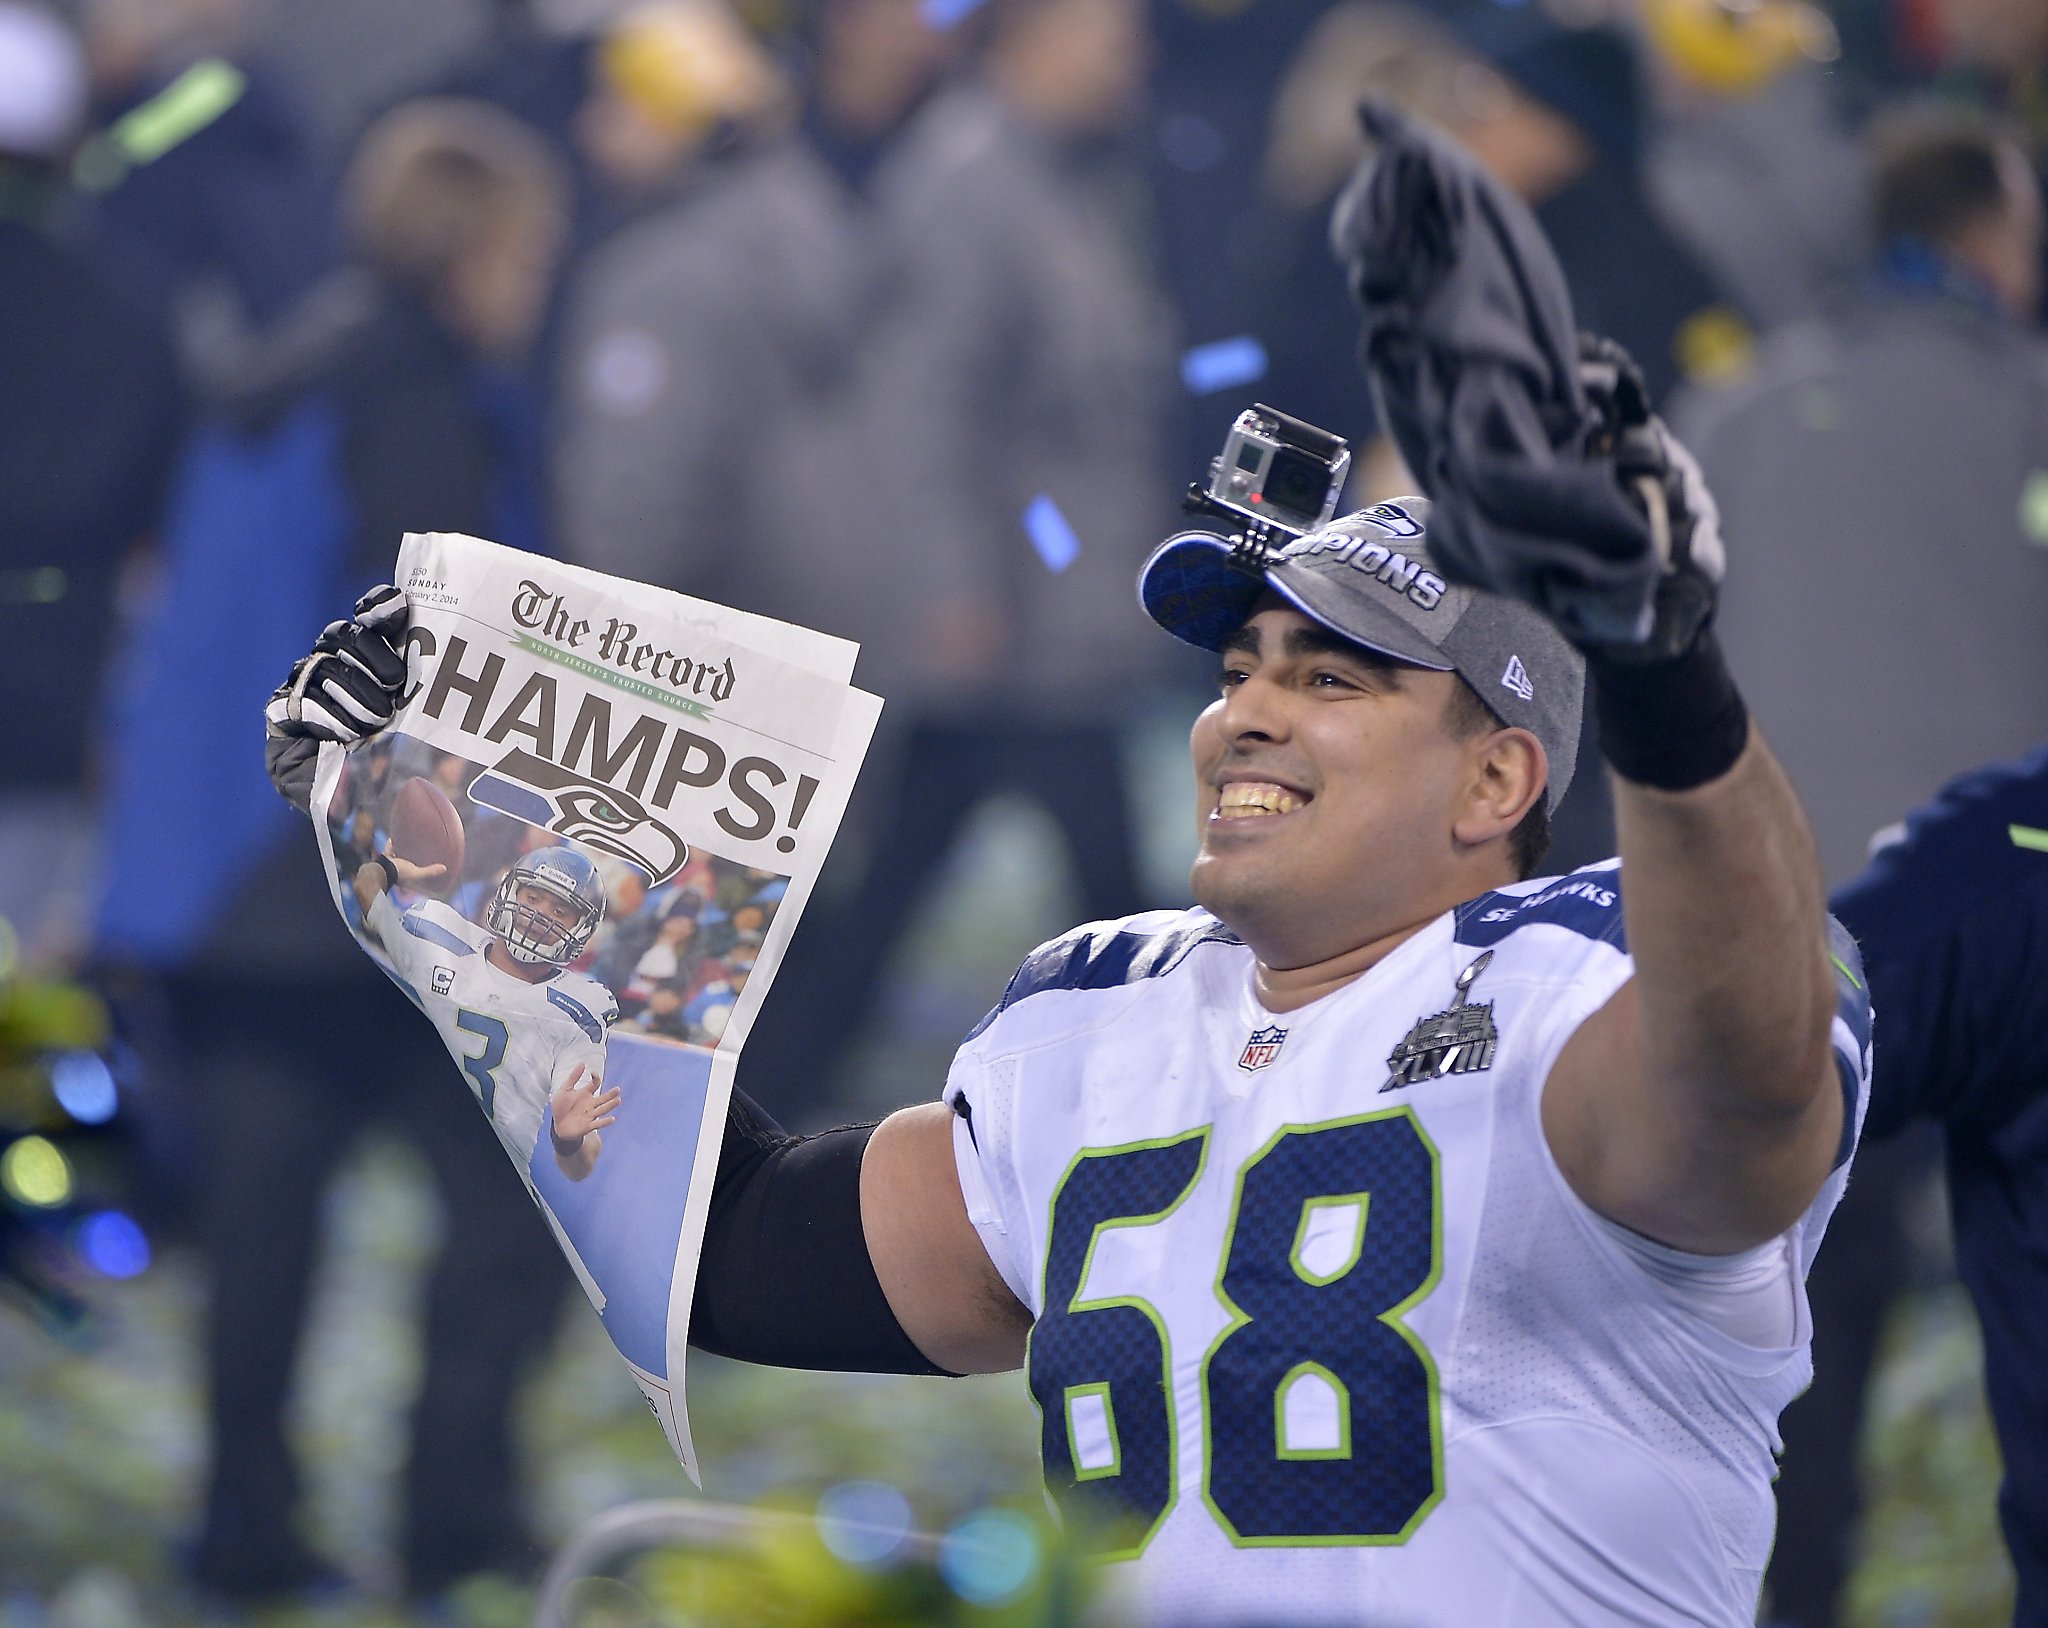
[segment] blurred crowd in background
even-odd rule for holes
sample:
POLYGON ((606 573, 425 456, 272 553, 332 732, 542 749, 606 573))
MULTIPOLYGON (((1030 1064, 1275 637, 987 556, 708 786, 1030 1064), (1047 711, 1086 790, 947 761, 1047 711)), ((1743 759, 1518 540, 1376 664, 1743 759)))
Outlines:
MULTIPOLYGON (((195 1596, 231 1607, 350 1585, 304 1537, 284 1419, 328 1183, 367 1122, 397 1124, 422 1147, 448 1218, 422 1310, 425 1347, 396 1576, 423 1599, 476 1572, 528 1576, 536 1556, 508 1423, 518 1378, 546 1343, 566 1273, 434 1042, 342 930, 304 831, 263 782, 255 724, 263 697, 322 624, 389 572, 404 531, 461 530, 852 637, 887 713, 838 853, 749 1043, 741 1080, 789 1123, 825 1121, 849 1102, 848 1061, 949 855, 990 797, 1028 798, 1058 829, 1077 906, 1093 918, 1166 903, 1144 853, 1145 718, 1199 705, 1205 674, 1134 615, 1132 577, 1237 413, 1257 397, 1351 438, 1361 499, 1409 488, 1375 426, 1325 217, 1361 150, 1356 101, 1383 95, 1451 129, 1529 201, 1560 252, 1584 325, 1621 339, 1709 474, 1734 562, 1721 625, 1738 677, 1811 810, 1831 887, 1857 874, 1872 838, 1959 770, 2040 744, 2048 714, 2048 404, 2041 165, 2048 159, 2048 4, 2027 0, 797 0, 0 0, 0 921, 0 972, 89 975, 116 1013, 118 1112, 55 1114, 23 1083, 1 1135, 48 1150, 103 1120, 102 1186, 207 1263, 208 1468, 178 1552, 195 1596)), ((1854 1421, 1927 1150, 1913 1139, 1868 1151, 1815 1282, 1822 1393, 1793 1411, 1773 1607, 1784 1624, 1830 1623, 1855 1528, 1854 1421)), ((717 874, 615 905, 604 976, 638 1022, 711 1041, 774 908, 765 877, 717 874)), ((63 1321, 70 1198, 17 1151, 0 1169, 1 1265, 27 1314, 63 1321)), ((1603 857, 1613 841, 1600 777, 1583 775, 1557 821, 1556 869, 1603 857)), ((978 923, 1006 961, 1030 948, 1020 923, 978 923)))

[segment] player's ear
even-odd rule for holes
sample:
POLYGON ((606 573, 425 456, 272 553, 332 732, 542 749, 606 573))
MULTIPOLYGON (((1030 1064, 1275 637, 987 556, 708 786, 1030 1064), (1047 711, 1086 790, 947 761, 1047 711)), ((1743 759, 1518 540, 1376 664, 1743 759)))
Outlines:
POLYGON ((1518 728, 1503 728, 1475 741, 1465 793, 1452 829, 1459 843, 1476 846, 1512 831, 1542 795, 1547 779, 1547 760, 1542 745, 1531 732, 1518 728))

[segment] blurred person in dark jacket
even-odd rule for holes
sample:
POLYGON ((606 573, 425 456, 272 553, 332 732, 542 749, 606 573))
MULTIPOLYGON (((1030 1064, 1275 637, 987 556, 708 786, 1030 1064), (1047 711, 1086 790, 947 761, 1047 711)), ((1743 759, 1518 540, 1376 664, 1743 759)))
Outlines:
MULTIPOLYGON (((144 818, 116 826, 146 833, 116 865, 101 927, 107 956, 147 959, 167 975, 195 1090, 205 1239, 215 1274, 207 1324, 211 1465, 193 1571, 203 1590, 232 1601, 283 1595, 339 1582, 298 1528, 298 1478, 283 1426, 320 1234, 322 1196, 339 1163, 370 1123, 394 1120, 419 1147, 443 1202, 443 1245, 425 1292, 425 1365, 405 1478, 401 1565, 411 1593, 431 1596, 471 1572, 529 1570, 535 1556, 522 1511, 509 1416, 516 1384, 549 1337, 565 1274, 523 1191, 433 1039, 342 928, 317 866, 276 832, 226 856, 201 851, 227 840, 220 818, 201 824, 183 857, 230 880, 169 938, 144 889, 162 865, 163 835, 144 818)), ((273 501, 262 558, 240 563, 266 577, 298 573, 356 588, 384 575, 405 530, 460 530, 531 548, 543 543, 534 440, 517 365, 538 321, 563 227, 564 183, 538 136, 487 105, 448 99, 401 105, 369 129, 349 176, 346 223, 375 300, 337 367, 310 381, 287 423, 332 424, 315 463, 281 469, 302 484, 250 488, 273 501), (330 508, 342 519, 331 559, 307 559, 323 546, 305 517, 330 508)), ((178 761, 126 780, 146 815, 177 801, 169 781, 232 717, 211 705, 174 732, 178 761)), ((244 616, 269 600, 208 580, 176 581, 195 556, 175 554, 166 595, 224 593, 244 616)), ((167 689, 199 681, 195 653, 160 648, 150 670, 167 689)), ((162 732, 168 697, 127 696, 130 714, 162 732)), ((246 466, 266 457, 261 425, 236 442, 246 466)), ((232 515, 185 514, 183 525, 218 530, 232 515)), ((149 741, 132 734, 128 753, 145 758, 149 741)), ((200 788, 217 811, 227 787, 200 788)))
POLYGON ((1640 82, 1643 69, 1633 39, 1614 27, 1566 28, 1534 9, 1479 8, 1448 27, 1419 7, 1354 1, 1333 8, 1306 42, 1277 102, 1266 183, 1278 202, 1315 218, 1364 146, 1353 111, 1362 95, 1380 95, 1449 131, 1531 206, 1566 271, 1580 327, 1614 336, 1637 360, 1656 400, 1662 400, 1699 358, 1703 342, 1737 319, 1717 281, 1664 225, 1649 203, 1641 169, 1652 118, 1640 82))
POLYGON ((1766 0, 1736 8, 1715 0, 1646 0, 1641 9, 1657 114, 1647 152, 1646 179, 1660 214, 1759 329, 1818 315, 1839 286, 1854 277, 1868 255, 1862 207, 1864 159, 1856 127, 1863 114, 1835 68, 1840 46, 1834 26, 1812 0, 1766 0))
POLYGON ((801 131, 810 146, 851 191, 864 195, 904 128, 960 53, 973 27, 939 22, 927 0, 822 0, 810 30, 808 74, 801 131))
MULTIPOLYGON (((1930 96, 1948 104, 1974 108, 2004 120, 2048 189, 2048 7, 2035 0, 1864 0, 1838 10, 1844 47, 1843 76, 1872 107, 1910 96, 1930 96)), ((2036 306, 2036 317, 2048 321, 2048 307, 2036 306)))
MULTIPOLYGON (((1875 128, 1868 229, 1883 249, 1859 291, 1825 318, 1774 332, 1744 385, 1678 403, 1674 412, 1724 503, 1722 520, 1757 570, 1724 599, 1718 623, 1723 644, 1758 675, 1756 713, 1804 797, 1829 885, 1839 888, 1858 875, 1873 838, 1938 785, 1981 761, 2020 754, 2039 739, 2048 665, 2048 354, 2028 322, 2038 300, 2042 223, 2035 183, 2015 142, 1994 125, 1964 111, 1920 108, 1897 113, 1875 128)), ((1786 1412, 1781 1537, 1770 1576, 1775 1619, 1791 1628, 1825 1628, 1834 1622, 1860 1502, 1855 1451, 1867 1382, 1892 1296, 1906 1279, 1910 1252, 1902 1213, 1932 1165, 1929 1141, 1905 1137, 1871 1149, 1841 1213, 1842 1236, 1856 1243, 1817 1269, 1811 1281, 1820 1381, 1786 1412)), ((1875 1101, 1886 1092, 1886 1042, 1879 1038, 1875 1101)))
POLYGON ((855 385, 861 452, 837 504, 809 521, 819 566, 853 573, 837 628, 864 640, 859 677, 890 702, 866 812, 867 866, 861 881, 806 934, 748 1049, 753 1080, 788 1099, 825 1081, 870 1010, 897 938, 972 812, 995 793, 1024 793, 1059 823, 1088 915, 1120 915, 1140 904, 1120 730, 1158 672, 1152 653, 1119 636, 1130 572, 1176 518, 1164 444, 1173 365, 1170 317, 1148 264, 1143 192, 1118 143, 1139 107, 1150 46, 1139 0, 996 0, 976 71, 933 97, 901 139, 875 189, 891 226, 889 301, 857 354, 855 385))
POLYGON ((43 6, 10 0, 0 7, 0 661, 0 886, 0 911, 32 960, 75 954, 82 946, 92 871, 90 799, 97 718, 93 702, 111 643, 122 575, 156 527, 175 452, 180 406, 174 361, 158 333, 47 229, 66 191, 61 173, 82 130, 87 103, 86 64, 78 38, 43 6))
POLYGON ((1929 93, 2003 113, 2014 121, 2038 163, 2041 142, 2048 140, 2048 11, 2034 0, 1863 0, 1858 4, 1837 8, 1845 66, 1867 95, 1885 97, 1929 93))
POLYGON ((1459 43, 1492 71, 1491 79, 1467 77, 1450 130, 1531 205, 1566 270, 1579 325, 1614 338, 1636 357, 1655 398, 1662 400, 1683 375, 1699 370, 1701 348, 1711 349, 1713 332, 1738 319, 1713 278, 1660 220, 1649 201, 1641 169, 1650 120, 1640 84, 1642 68, 1634 43, 1616 28, 1562 28, 1533 9, 1517 13, 1490 8, 1461 20, 1459 43))
POLYGON ((1871 833, 1962 769, 2022 751, 2040 736, 2040 697, 2048 692, 2048 358, 2030 320, 2039 298, 2042 213, 2033 177, 2015 142, 1969 113, 1926 109, 1901 114, 1876 129, 1870 221, 1881 251, 1857 295, 1824 320, 1790 326, 1771 335, 1748 382, 1680 402, 1674 417, 1721 495, 1729 532, 1764 567, 1724 600, 1719 623, 1732 656, 1760 675, 1757 712, 1806 798, 1829 885, 1839 886, 1860 870, 1871 833))
POLYGON ((249 388, 247 374, 290 366, 263 349, 286 345, 305 355, 332 343, 338 325, 354 312, 347 286, 326 287, 338 266, 333 177, 308 140, 290 88, 257 50, 245 0, 82 0, 79 9, 93 73, 97 133, 79 151, 74 173, 90 202, 83 240, 96 265, 177 341, 183 367, 199 392, 216 397, 249 388))

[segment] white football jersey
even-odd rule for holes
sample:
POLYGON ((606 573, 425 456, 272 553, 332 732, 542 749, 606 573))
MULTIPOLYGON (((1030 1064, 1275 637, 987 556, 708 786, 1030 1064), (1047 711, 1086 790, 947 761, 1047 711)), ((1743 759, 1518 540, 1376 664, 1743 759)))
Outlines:
POLYGON ((1105 1497, 1128 1521, 1120 1577, 1133 1616, 1153 1624, 1369 1624, 1373 1628, 1543 1628, 1752 1623, 1773 1532, 1776 1417, 1811 1377, 1804 1277, 1841 1188, 1863 1107, 1870 1021, 1852 944, 1834 928, 1842 994, 1833 1037, 1850 1110, 1837 1167, 1800 1223, 1756 1255, 1788 1304, 1786 1344, 1738 1340, 1641 1254, 1571 1191, 1549 1151, 1538 1114, 1541 1086, 1567 1038, 1629 978, 1616 864, 1486 894, 1435 921, 1350 985, 1302 1010, 1272 1016, 1255 1002, 1251 951, 1205 912, 1156 913, 1080 929, 1033 954, 956 1059, 947 1086, 967 1207, 999 1270, 1036 1316, 1027 1365, 1049 1487, 1105 1497))
POLYGON ((491 965, 484 952, 494 936, 444 903, 422 899, 401 912, 388 892, 381 892, 367 916, 413 999, 431 1020, 470 1081, 470 1087, 523 1172, 531 1160, 552 1094, 580 1064, 587 1070, 579 1088, 604 1073, 606 1036, 618 1013, 611 992, 595 980, 567 970, 534 984, 491 965))

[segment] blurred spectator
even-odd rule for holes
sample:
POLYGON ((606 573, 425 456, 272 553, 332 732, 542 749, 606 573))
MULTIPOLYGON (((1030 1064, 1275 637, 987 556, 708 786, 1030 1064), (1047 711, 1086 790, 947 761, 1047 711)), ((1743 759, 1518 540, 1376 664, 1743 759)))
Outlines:
POLYGON ((536 136, 509 116, 481 104, 432 100, 395 109, 369 131, 348 180, 348 227, 377 299, 339 369, 308 382, 305 398, 275 425, 208 432, 223 455, 189 475, 171 524, 170 578, 135 673, 115 829, 127 833, 101 920, 107 954, 137 957, 169 972, 199 1098, 190 1109, 214 1282, 209 1320, 210 1478, 193 1571, 203 1588, 231 1599, 291 1593, 331 1576, 296 1529, 296 1474, 282 1428, 326 1184, 362 1128, 388 1116, 415 1135, 444 1201, 445 1243, 427 1289, 425 1374, 413 1421, 402 1557, 408 1588, 427 1596, 476 1571, 529 1569, 534 1556, 520 1508, 509 1411, 524 1366, 546 1343, 566 1274, 434 1035, 342 931, 302 832, 229 818, 247 748, 236 722, 261 696, 211 692, 223 668, 218 608, 228 593, 242 648, 305 638, 291 601, 269 585, 301 577, 325 604, 384 576, 403 530, 461 529, 533 547, 542 542, 513 365, 536 324, 561 228, 563 183, 536 136), (220 886, 172 912, 159 885, 166 850, 220 886), (253 524, 262 536, 262 571, 208 553, 253 524))
POLYGON ((328 352, 353 309, 346 284, 325 284, 337 265, 332 180, 305 140, 289 91, 247 45, 244 0, 81 0, 101 132, 81 149, 74 169, 92 202, 87 238, 95 263, 177 339, 182 367, 202 393, 219 399, 266 388, 279 369, 328 352))
POLYGON ((1464 20, 1458 38, 1493 73, 1466 77, 1448 127, 1531 206, 1564 265, 1580 326, 1616 339, 1636 357, 1654 396, 1660 401, 1684 374, 1710 373, 1740 321, 1707 271, 1665 227, 1649 204, 1641 174, 1648 121, 1640 84, 1641 66, 1630 38, 1613 28, 1560 28, 1532 8, 1517 12, 1489 8, 1464 20))
POLYGON ((546 549, 539 411, 518 369, 541 319, 561 245, 566 201, 565 181, 539 139, 517 121, 482 104, 444 98, 403 106, 372 127, 351 173, 348 206, 354 244, 382 283, 376 319, 352 347, 337 386, 346 421, 343 458, 365 564, 388 557, 406 531, 460 530, 538 552, 546 549))
MULTIPOLYGON (((1868 224, 1884 251, 1857 297, 1822 321, 1790 326, 1769 338, 1746 385, 1677 405, 1677 425, 1708 470, 1736 556, 1720 609, 1720 630, 1760 723, 1803 794, 1831 886, 1856 876, 1872 838, 1939 783, 1982 759, 2017 753, 2039 738, 2048 661, 2048 355, 2024 322, 2036 301, 2042 217, 2034 184, 2013 141, 1970 114, 1911 109, 1877 126, 1868 224)), ((1856 1453, 1864 1396, 1891 1295, 1905 1285, 1910 1254, 1902 1212, 1931 1163, 1924 1137, 1869 1149, 1837 1221, 1853 1245, 1818 1266, 1809 1284, 1818 1359, 1816 1385, 1786 1412, 1781 1534, 1770 1577, 1776 1620, 1794 1628, 1833 1624, 1859 1505, 1856 1453)), ((1877 1090, 1888 1079, 1880 1039, 1877 1090)))
POLYGON ((2033 180, 2014 142, 1965 114, 1933 111, 1900 116, 1879 127, 1870 216, 1882 252, 1859 296, 1836 315, 1772 335, 1748 384, 1681 403, 1674 418, 1705 467, 1740 555, 1721 605, 1722 638, 1749 681, 1758 718, 1802 792, 1831 886, 1859 871, 1871 833, 1966 766, 2016 753, 2037 739, 2048 678, 2048 358, 2027 320, 2038 301, 2042 214, 2033 180))
MULTIPOLYGON (((1322 15, 1288 66, 1272 101, 1257 189, 1267 207, 1255 230, 1243 232, 1265 246, 1263 286, 1256 313, 1247 313, 1247 329, 1261 337, 1270 364, 1260 393, 1276 405, 1346 437, 1359 452, 1353 488, 1370 487, 1371 500, 1412 489, 1404 471, 1373 477, 1375 413, 1365 381, 1356 365, 1346 365, 1356 344, 1357 312, 1329 246, 1330 205, 1364 153, 1356 106, 1366 94, 1386 95, 1438 121, 1457 99, 1453 77, 1472 71, 1442 25, 1417 7, 1369 0, 1340 0, 1322 15)), ((1212 456, 1222 437, 1211 424, 1203 456, 1212 456)))
MULTIPOLYGON (((597 172, 637 207, 640 216, 588 256, 570 288, 555 475, 564 546, 574 560, 608 571, 812 622, 829 599, 796 580, 793 598, 771 587, 779 551, 742 546, 747 538, 777 536, 801 510, 820 439, 804 431, 805 416, 844 358, 850 306, 859 289, 856 251, 832 176, 792 135, 794 93, 762 48, 719 0, 658 0, 630 11, 603 40, 580 133, 597 172)), ((802 568, 783 561, 784 582, 802 568)))
MULTIPOLYGON (((1853 128, 1858 114, 1832 70, 1840 48, 1831 22, 1808 0, 1768 0, 1738 8, 1713 0, 1647 0, 1643 8, 1659 110, 1647 157, 1648 186, 1662 216, 1759 329, 1818 315, 1828 297, 1859 270, 1868 253, 1862 209, 1863 155, 1853 128)), ((1731 368, 1748 362, 1740 351, 1726 358, 1731 368)))
POLYGON ((1460 16, 1455 33, 1414 7, 1350 0, 1332 9, 1306 41, 1277 101, 1266 184, 1280 203, 1318 220, 1364 149, 1354 110, 1361 95, 1380 95, 1444 128, 1464 144, 1531 206, 1564 266, 1580 326, 1613 337, 1632 352, 1659 400, 1686 373, 1712 363, 1732 334, 1738 344, 1745 330, 1715 282, 1651 209, 1640 172, 1649 119, 1639 82, 1641 67, 1630 38, 1610 27, 1565 28, 1536 9, 1480 8, 1460 16))
MULTIPOLYGON (((2048 177, 2048 7, 2035 0, 1866 0, 1842 12, 1846 67, 1868 95, 1930 94, 1952 104, 1971 107, 2003 119, 2039 174, 2048 177)), ((2036 318, 2048 318, 2048 311, 2036 306, 2036 318)))
POLYGON ((78 951, 91 887, 91 822, 87 815, 98 681, 113 637, 122 568, 156 527, 175 452, 179 407, 174 361, 154 330, 45 230, 88 105, 85 61, 77 38, 43 5, 0 3, 0 357, 0 632, 0 853, 0 920, 9 921, 32 959, 78 951))
POLYGON ((678 908, 660 920, 654 941, 641 955, 634 966, 631 978, 617 991, 622 1015, 629 1019, 650 1004, 656 991, 665 984, 680 989, 689 977, 702 948, 694 943, 699 926, 694 913, 678 908))
POLYGON ((1142 201, 1117 141, 1138 110, 1149 49, 1140 0, 997 0, 978 72, 934 97, 907 132, 878 189, 894 230, 892 301, 862 352, 856 390, 867 452, 817 552, 859 551, 860 678, 888 698, 890 738, 870 774, 881 810, 868 826, 868 869, 851 896, 803 936, 769 1018, 749 1040, 754 1080, 786 1104, 819 1094, 868 1011, 899 935, 972 811, 996 792, 1026 793, 1061 825, 1088 915, 1119 915, 1139 905, 1119 731, 1155 670, 1153 654, 1125 636, 1132 572, 1175 522, 1162 430, 1173 367, 1168 314, 1145 261, 1142 201))
POLYGON ((910 117, 920 108, 947 67, 957 58, 971 27, 938 25, 926 0, 822 0, 811 37, 811 70, 803 117, 803 131, 812 148, 850 190, 863 192, 910 117))
POLYGON ((1868 0, 1839 9, 1846 60, 1857 76, 1883 94, 1937 89, 1946 97, 1966 100, 2013 116, 2025 139, 2036 144, 2048 137, 2048 106, 2043 106, 2042 77, 2048 70, 2048 12, 2034 0, 1868 0))
POLYGON ((818 516, 842 505, 867 474, 865 432, 850 361, 896 281, 883 191, 887 152, 968 30, 936 27, 920 0, 828 0, 810 31, 812 80, 800 130, 791 86, 719 0, 636 6, 603 37, 581 126, 582 146, 599 175, 638 217, 590 254, 570 287, 556 472, 565 546, 578 561, 855 637, 871 633, 882 597, 860 547, 816 545, 818 516))

